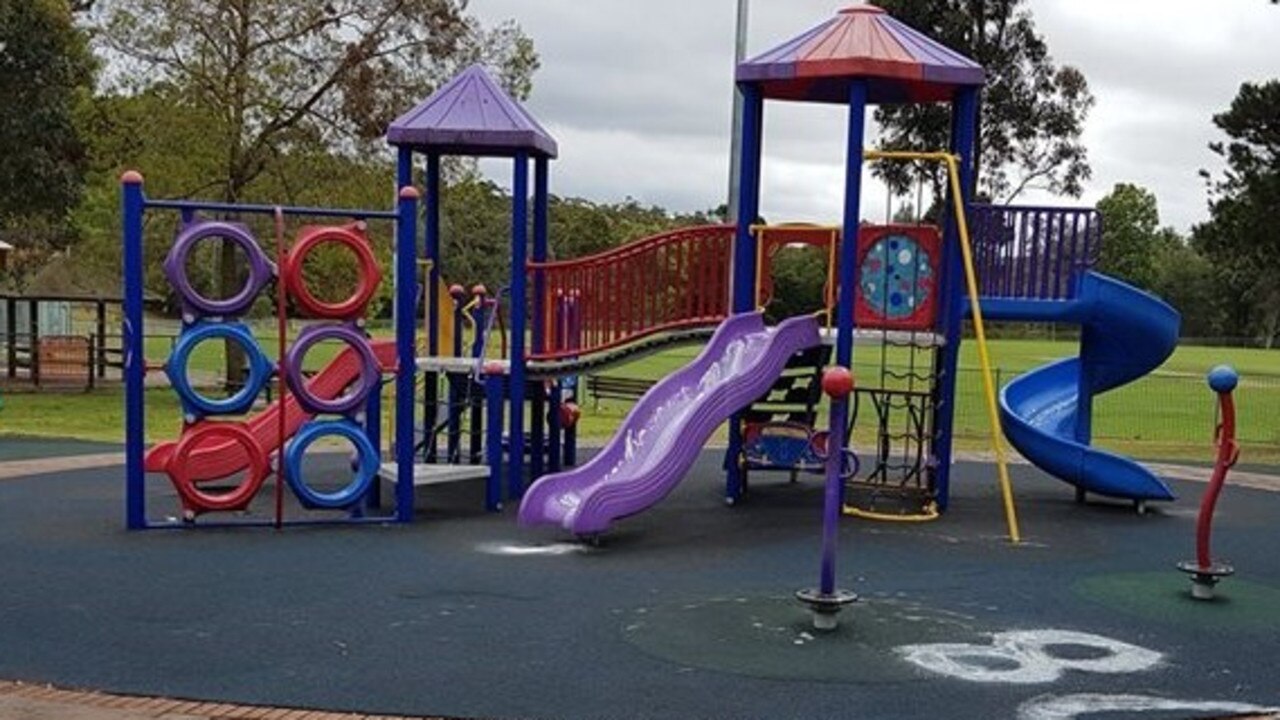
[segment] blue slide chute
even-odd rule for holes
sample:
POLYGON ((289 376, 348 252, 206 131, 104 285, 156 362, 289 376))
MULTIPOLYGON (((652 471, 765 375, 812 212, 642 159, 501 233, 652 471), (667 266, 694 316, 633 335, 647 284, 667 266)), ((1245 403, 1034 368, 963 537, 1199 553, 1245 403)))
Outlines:
POLYGON ((1091 446, 1091 398, 1140 378, 1159 367, 1174 351, 1179 337, 1180 317, 1178 312, 1157 297, 1108 276, 1091 271, 1081 274, 1074 300, 982 299, 983 316, 991 320, 1074 323, 1081 326, 1081 352, 1078 357, 1063 359, 1029 371, 1007 384, 1000 393, 1000 412, 1003 429, 1011 444, 1034 465, 1088 493, 1131 500, 1171 500, 1175 497, 1166 484, 1145 467, 1128 458, 1091 446))

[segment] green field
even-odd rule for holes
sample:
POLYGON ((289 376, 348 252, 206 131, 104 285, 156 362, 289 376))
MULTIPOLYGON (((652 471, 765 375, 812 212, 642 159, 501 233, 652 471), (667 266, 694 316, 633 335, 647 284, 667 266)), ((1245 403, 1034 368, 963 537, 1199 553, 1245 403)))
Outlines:
MULTIPOLYGON (((1232 363, 1243 376, 1237 395, 1240 435, 1246 463, 1280 464, 1280 351, 1231 348, 1182 347, 1157 372, 1130 385, 1096 399, 1094 429, 1098 444, 1144 458, 1209 459, 1215 416, 1214 398, 1202 379, 1207 369, 1220 362, 1232 363)), ((119 440, 123 433, 123 395, 119 388, 86 393, 7 394, 0 415, 0 433, 119 440)), ((961 352, 956 421, 957 446, 970 449, 986 448, 988 431, 975 343, 967 341, 961 352)), ((1076 353, 1075 341, 999 340, 991 343, 991 353, 1001 384, 1022 371, 1076 353)), ((607 371, 614 375, 658 379, 687 363, 700 351, 698 345, 671 349, 607 371)), ((154 388, 147 391, 148 440, 172 439, 181 427, 176 399, 168 389, 154 388)), ((583 398, 580 435, 589 442, 610 436, 631 403, 605 400, 597 408, 590 398, 583 398)), ((860 346, 855 355, 855 374, 863 384, 875 383, 881 358, 879 348, 860 346)), ((223 348, 212 342, 197 349, 191 363, 192 373, 220 374, 223 348)), ((320 345, 308 356, 308 368, 319 368, 340 349, 337 345, 320 345)), ((169 352, 170 341, 162 338, 149 339, 146 351, 151 362, 162 362, 169 352)), ((888 356, 890 365, 905 363, 905 356, 888 356)), ((857 439, 866 441, 870 428, 858 428, 857 439)), ((260 340, 268 347, 275 341, 265 334, 260 340)))
MULTIPOLYGON (((1209 368, 1224 361, 1235 366, 1242 376, 1241 388, 1236 392, 1239 432, 1246 462, 1280 464, 1280 351, 1235 348, 1181 347, 1160 369, 1145 378, 1095 399, 1094 431, 1097 444, 1144 458, 1210 459, 1216 415, 1215 397, 1202 379, 1209 368)), ((968 342, 962 345, 955 426, 958 446, 968 449, 989 448, 988 429, 976 343, 968 342)), ((1021 372, 1078 352, 1076 341, 1020 340, 995 340, 989 349, 1001 385, 1021 372)), ((700 348, 688 347, 668 351, 607 372, 611 374, 657 379, 690 361, 700 348)), ((608 435, 628 410, 630 403, 602 400, 597 410, 589 399, 584 399, 583 435, 608 435)), ((855 352, 855 376, 874 383, 881 359, 879 348, 859 347, 855 352)), ((890 355, 889 365, 902 365, 904 359, 890 355)), ((855 438, 865 441, 870 437, 859 427, 855 438)))

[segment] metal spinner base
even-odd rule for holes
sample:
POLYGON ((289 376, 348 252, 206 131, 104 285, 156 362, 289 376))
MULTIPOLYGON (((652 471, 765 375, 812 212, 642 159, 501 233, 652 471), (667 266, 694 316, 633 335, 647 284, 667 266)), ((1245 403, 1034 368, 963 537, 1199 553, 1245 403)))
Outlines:
POLYGON ((1215 586, 1222 578, 1232 575, 1234 571, 1233 567, 1224 563, 1214 563, 1206 567, 1201 567, 1194 561, 1185 561, 1177 564, 1179 570, 1190 575, 1192 582, 1192 598, 1199 600, 1213 600, 1215 596, 1215 586))
POLYGON ((809 608, 812 614, 814 629, 821 631, 830 631, 838 628, 838 614, 848 605, 857 601, 858 597, 854 592, 836 589, 832 594, 824 594, 819 589, 810 588, 797 591, 795 595, 798 600, 809 608))

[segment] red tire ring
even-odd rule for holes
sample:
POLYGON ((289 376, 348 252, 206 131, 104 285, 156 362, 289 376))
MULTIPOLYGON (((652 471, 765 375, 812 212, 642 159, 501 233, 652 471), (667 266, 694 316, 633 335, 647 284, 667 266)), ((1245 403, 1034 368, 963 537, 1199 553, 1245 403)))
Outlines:
POLYGON ((209 511, 237 511, 245 509, 260 489, 270 471, 267 453, 249 430, 240 423, 222 422, 213 422, 200 425, 180 439, 166 468, 168 474, 181 498, 188 518, 209 511), (231 440, 243 448, 248 458, 248 476, 232 492, 215 494, 206 492, 198 488, 190 473, 190 456, 202 443, 211 438, 221 438, 231 440))
POLYGON ((365 308, 375 293, 382 278, 382 274, 367 238, 364 234, 360 225, 343 227, 331 226, 303 228, 298 240, 286 257, 283 275, 286 287, 302 309, 310 316, 327 319, 350 320, 363 315, 365 308), (305 285, 303 274, 306 256, 316 248, 327 243, 337 243, 350 249, 356 256, 358 264, 358 280, 355 292, 345 300, 337 303, 325 303, 316 298, 305 285))

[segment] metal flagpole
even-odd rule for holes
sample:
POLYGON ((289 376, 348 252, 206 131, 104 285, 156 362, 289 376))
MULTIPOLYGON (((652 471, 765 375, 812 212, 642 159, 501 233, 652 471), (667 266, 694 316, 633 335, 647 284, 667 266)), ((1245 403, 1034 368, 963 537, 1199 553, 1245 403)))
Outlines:
MULTIPOLYGON (((727 202, 727 221, 732 223, 737 221, 738 209, 739 181, 742 152, 742 121, 744 105, 744 98, 735 81, 732 127, 731 165, 729 175, 729 186, 727 202)), ((745 57, 747 41, 749 6, 749 0, 737 0, 736 40, 734 69, 736 75, 736 67, 745 57)))

